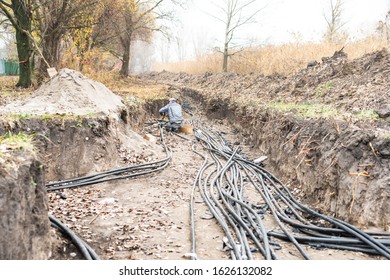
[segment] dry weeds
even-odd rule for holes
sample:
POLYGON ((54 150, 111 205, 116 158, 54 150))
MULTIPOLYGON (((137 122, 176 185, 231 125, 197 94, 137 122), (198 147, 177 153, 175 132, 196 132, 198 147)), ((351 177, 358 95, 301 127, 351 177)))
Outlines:
MULTIPOLYGON (((230 61, 230 72, 241 73, 249 73, 254 72, 266 75, 278 74, 287 75, 294 74, 306 67, 309 62, 316 61, 321 62, 322 57, 330 57, 337 51, 344 47, 344 51, 348 54, 348 59, 354 59, 375 51, 390 47, 390 42, 382 38, 376 36, 372 36, 360 41, 334 44, 326 43, 309 43, 303 44, 299 42, 286 44, 275 46, 270 45, 262 47, 249 48, 242 51, 233 56, 230 61)), ((222 66, 222 54, 218 53, 210 53, 198 56, 195 61, 187 61, 165 64, 156 64, 154 68, 155 71, 185 72, 193 74, 197 74, 207 72, 212 72, 214 73, 221 72, 222 66)))

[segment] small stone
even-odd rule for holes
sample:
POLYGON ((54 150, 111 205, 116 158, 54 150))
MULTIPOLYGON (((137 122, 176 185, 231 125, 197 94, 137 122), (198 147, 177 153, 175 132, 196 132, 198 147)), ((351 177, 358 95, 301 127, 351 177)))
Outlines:
POLYGON ((317 61, 313 60, 314 61, 310 61, 307 65, 307 68, 313 67, 319 64, 317 61))
POLYGON ((390 116, 390 107, 388 106, 389 107, 384 107, 380 108, 375 111, 381 119, 382 118, 386 118, 390 116))

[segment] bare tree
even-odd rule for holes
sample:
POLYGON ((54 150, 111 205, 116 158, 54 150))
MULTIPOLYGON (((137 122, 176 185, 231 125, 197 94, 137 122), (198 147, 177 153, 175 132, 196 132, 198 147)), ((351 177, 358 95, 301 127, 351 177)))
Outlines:
POLYGON ((389 9, 385 17, 385 19, 383 22, 382 20, 378 22, 376 30, 379 34, 379 35, 384 37, 387 41, 390 41, 390 11, 389 9))
MULTIPOLYGON (((40 39, 40 43, 42 50, 43 58, 45 58, 47 62, 45 63, 41 62, 39 66, 40 68, 39 75, 44 75, 48 67, 52 67, 59 68, 62 56, 62 47, 65 37, 71 32, 85 28, 91 28, 94 18, 94 14, 97 9, 97 3, 100 1, 94 0, 32 0, 34 7, 34 18, 40 39)), ((37 77, 41 79, 43 77, 37 77)))
POLYGON ((16 47, 15 30, 10 23, 6 17, 0 12, 0 41, 2 41, 5 46, 5 50, 3 50, 3 52, 2 56, 0 53, 0 57, 6 57, 14 59, 18 57, 16 47))
POLYGON ((211 38, 210 29, 206 26, 202 26, 202 27, 192 31, 191 34, 191 39, 193 51, 193 55, 194 55, 196 60, 198 60, 202 55, 205 51, 209 51, 213 49, 213 45, 215 44, 214 40, 211 40, 211 38))
POLYGON ((164 63, 166 63, 170 62, 171 58, 171 54, 173 53, 171 49, 171 43, 170 38, 168 38, 164 36, 160 35, 157 42, 158 44, 158 49, 161 61, 164 63))
POLYGON ((222 0, 224 1, 212 2, 212 4, 217 8, 221 15, 210 15, 224 24, 225 29, 224 34, 223 50, 221 51, 223 55, 223 71, 226 72, 228 71, 228 61, 229 57, 233 56, 238 51, 232 51, 231 48, 233 41, 236 37, 236 34, 242 26, 255 22, 255 17, 265 6, 259 8, 258 6, 259 0, 222 0))
POLYGON ((178 61, 184 61, 184 60, 186 56, 186 45, 185 47, 186 34, 184 30, 182 25, 178 24, 173 33, 174 35, 172 36, 175 44, 177 53, 177 57, 178 61))
POLYGON ((134 42, 132 48, 131 67, 130 67, 132 72, 137 73, 141 73, 149 71, 152 65, 152 58, 155 51, 153 47, 153 45, 141 40, 134 42))
POLYGON ((325 36, 325 37, 329 42, 333 43, 340 39, 340 33, 342 28, 345 24, 342 19, 343 9, 343 4, 344 6, 343 0, 330 0, 329 5, 330 3, 330 14, 326 15, 324 15, 327 25, 327 30, 325 36))
POLYGON ((122 58, 122 66, 120 72, 122 76, 129 76, 131 68, 131 57, 135 58, 131 54, 132 46, 133 42, 140 40, 148 42, 150 41, 154 32, 165 32, 166 26, 164 26, 163 21, 172 19, 172 7, 176 5, 181 5, 186 0, 110 0, 103 15, 114 15, 110 17, 105 17, 105 25, 109 28, 110 32, 98 32, 94 39, 95 45, 106 48, 112 53, 122 58))

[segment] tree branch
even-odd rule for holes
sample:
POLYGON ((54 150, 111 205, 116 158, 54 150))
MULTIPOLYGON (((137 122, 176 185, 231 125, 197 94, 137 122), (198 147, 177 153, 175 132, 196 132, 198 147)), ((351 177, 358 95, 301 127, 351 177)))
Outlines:
POLYGON ((5 0, 0 0, 0 4, 2 4, 10 8, 12 8, 12 5, 11 4, 4 1, 5 0))
MULTIPOLYGON (((16 29, 21 32, 22 32, 22 30, 16 21, 16 19, 14 17, 4 5, 7 3, 2 3, 5 1, 0 0, 0 9, 3 11, 5 15, 11 23, 15 29, 16 29)), ((7 4, 6 6, 8 6, 7 4)))

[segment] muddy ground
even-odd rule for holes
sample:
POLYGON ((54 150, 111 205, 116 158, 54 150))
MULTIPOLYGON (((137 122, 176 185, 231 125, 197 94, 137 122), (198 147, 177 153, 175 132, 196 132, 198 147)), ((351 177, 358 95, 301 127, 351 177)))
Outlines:
MULTIPOLYGON (((267 155, 266 168, 280 177, 301 201, 327 214, 347 221, 363 229, 390 231, 390 202, 389 77, 390 69, 389 54, 384 50, 350 62, 344 55, 339 53, 290 77, 274 76, 223 74, 190 75, 164 72, 144 75, 137 81, 145 85, 158 83, 171 85, 163 95, 176 97, 186 110, 185 119, 188 124, 192 120, 201 121, 203 126, 221 131, 232 144, 241 146, 248 157, 253 159, 263 155, 267 155), (281 102, 299 104, 324 104, 330 107, 314 107, 314 117, 298 106, 278 111, 272 106, 262 106, 281 102), (328 118, 321 116, 334 109, 337 113, 328 118)), ((194 135, 177 135, 167 133, 165 139, 173 154, 171 163, 163 171, 145 176, 80 188, 48 192, 49 212, 65 223, 93 247, 102 259, 187 259, 191 250, 190 233, 189 200, 194 178, 203 159, 193 151, 194 135)), ((45 169, 46 182, 61 180, 134 164, 149 162, 165 156, 160 144, 146 141, 143 136, 146 131, 158 136, 156 127, 144 128, 143 122, 158 119, 157 111, 164 101, 150 101, 140 105, 116 103, 109 115, 90 112, 81 116, 76 114, 70 117, 46 111, 39 117, 13 111, 13 116, 8 115, 1 121, 1 132, 9 130, 36 133, 45 169)), ((211 218, 199 195, 196 199, 196 221, 197 253, 199 259, 230 259, 230 253, 223 245, 224 234, 214 219, 211 218)), ((73 245, 52 228, 52 259, 80 259, 81 257, 73 245)), ((338 250, 318 250, 305 246, 313 259, 379 259, 375 256, 338 250)), ((280 242, 282 249, 277 251, 280 259, 300 259, 301 257, 291 245, 280 242)), ((66 109, 80 109, 77 97, 82 91, 78 90, 66 109)), ((10 104, 16 100, 1 101, 4 108, 20 108, 10 104)), ((29 96, 21 96, 22 104, 36 104, 22 100, 31 100, 29 96)), ((195 146, 200 152, 202 147, 195 146)))

